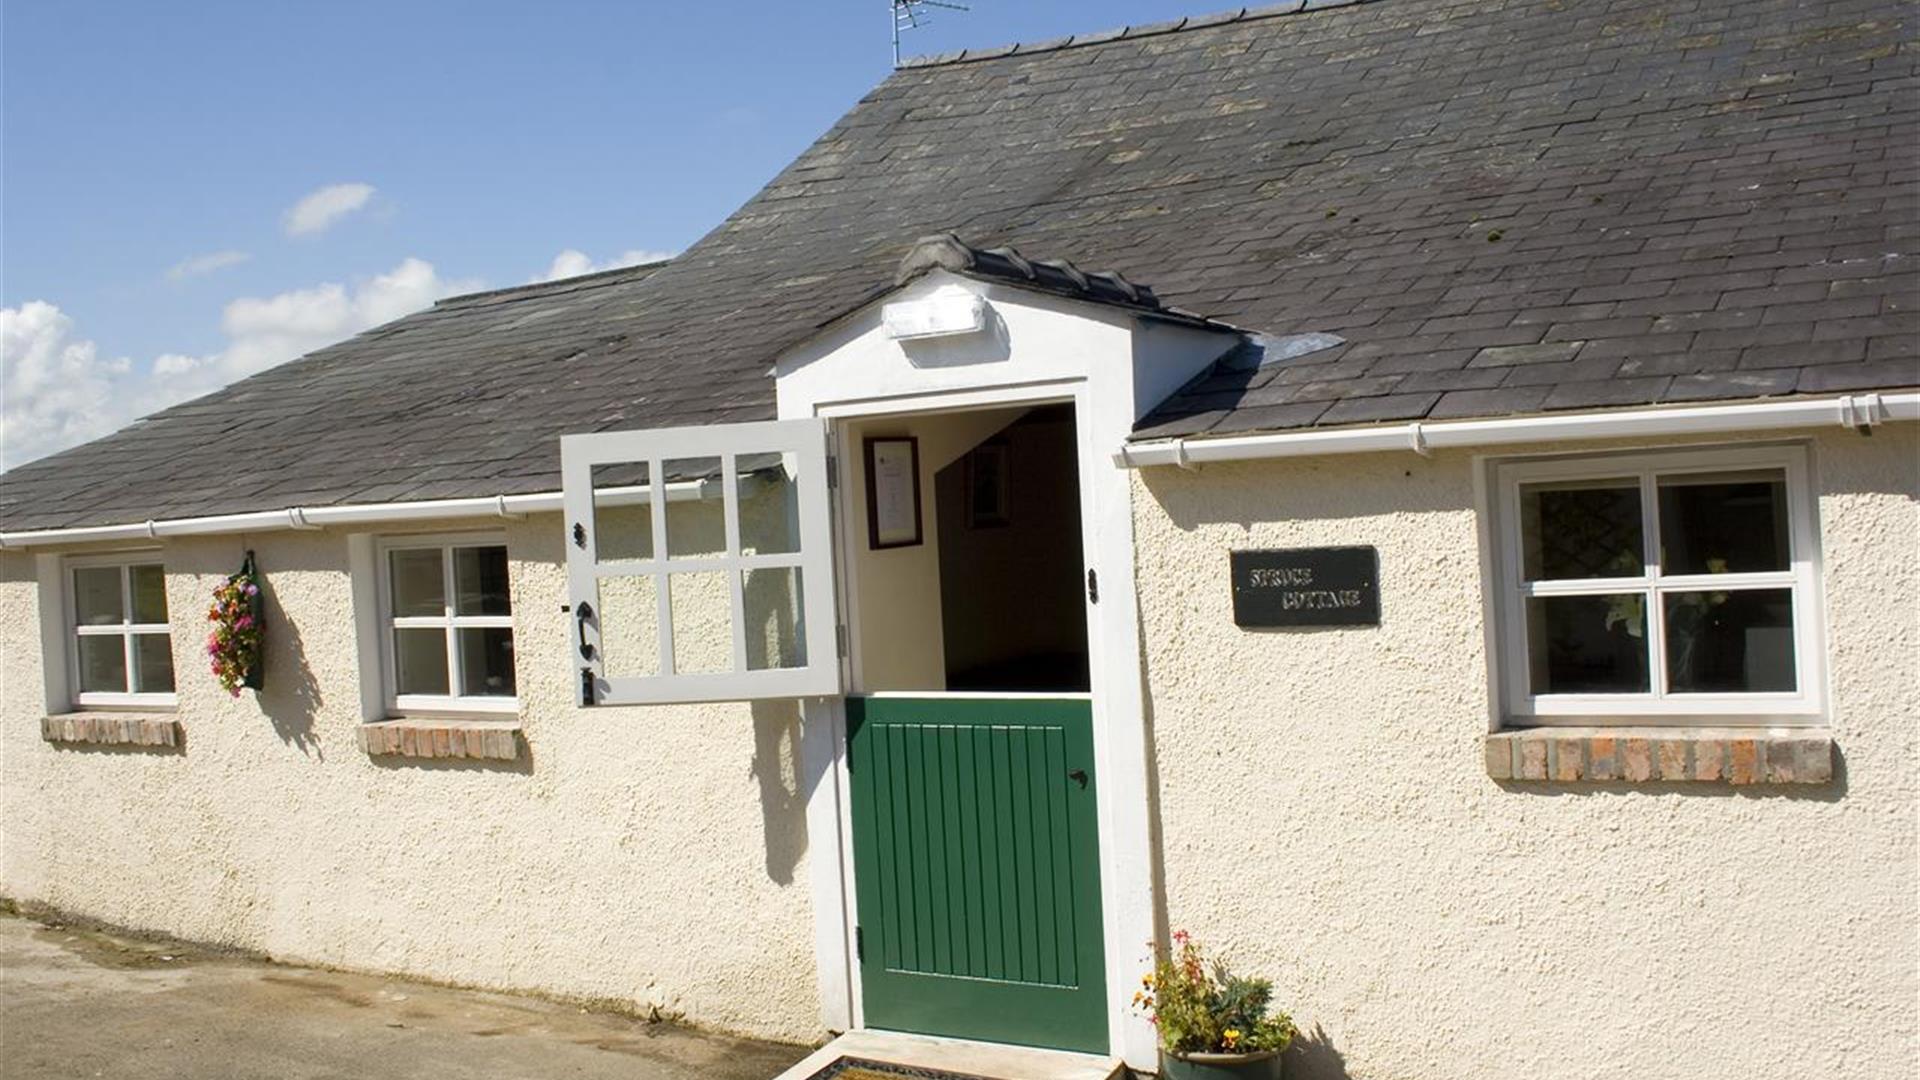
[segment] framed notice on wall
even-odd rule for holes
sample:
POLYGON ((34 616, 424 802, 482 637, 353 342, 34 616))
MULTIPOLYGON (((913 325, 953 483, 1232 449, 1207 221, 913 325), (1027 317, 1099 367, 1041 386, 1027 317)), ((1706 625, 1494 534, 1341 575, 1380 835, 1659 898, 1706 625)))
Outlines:
POLYGON ((867 504, 870 548, 877 549, 911 546, 922 543, 920 486, 917 438, 905 436, 885 436, 865 438, 864 449, 867 484, 867 504))

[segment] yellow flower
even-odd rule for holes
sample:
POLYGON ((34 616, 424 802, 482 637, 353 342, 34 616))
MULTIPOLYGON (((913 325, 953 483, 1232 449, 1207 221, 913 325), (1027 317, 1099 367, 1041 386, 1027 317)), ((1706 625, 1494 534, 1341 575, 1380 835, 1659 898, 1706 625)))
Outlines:
POLYGON ((1223 1031, 1223 1038, 1229 1048, 1232 1048, 1242 1036, 1243 1033, 1237 1029, 1230 1028, 1223 1031))
POLYGON ((1142 975, 1141 981, 1143 986, 1148 987, 1152 987, 1154 976, 1150 973, 1142 975))

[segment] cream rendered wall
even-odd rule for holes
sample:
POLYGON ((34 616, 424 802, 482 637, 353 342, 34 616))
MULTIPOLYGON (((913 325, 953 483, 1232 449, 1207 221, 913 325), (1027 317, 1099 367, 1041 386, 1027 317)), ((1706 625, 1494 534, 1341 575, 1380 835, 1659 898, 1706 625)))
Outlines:
POLYGON ((1375 1080, 1912 1077, 1920 1025, 1916 720, 1920 713, 1919 425, 1900 424, 1866 437, 1836 429, 1809 433, 1822 534, 1834 734, 1843 763, 1832 787, 1811 790, 1495 784, 1481 764, 1489 701, 1471 454, 1390 453, 1141 471, 1136 480, 1137 540, 1167 922, 1207 938, 1248 971, 1269 974, 1307 1032, 1297 1075, 1375 1080), (1245 633, 1232 624, 1227 562, 1229 548, 1377 544, 1384 623, 1375 629, 1245 633))
POLYGON ((518 767, 367 757, 353 739, 361 714, 346 534, 334 531, 184 539, 165 542, 184 753, 58 748, 40 740, 41 679, 33 553, 0 552, 0 644, 4 650, 0 740, 0 894, 128 926, 261 951, 289 960, 403 973, 492 988, 529 990, 675 1012, 698 1024, 774 1038, 808 1041, 822 1036, 812 948, 798 708, 788 703, 636 708, 574 708, 562 523, 557 515, 469 524, 507 533, 522 721, 530 758, 518 767), (230 700, 203 665, 204 612, 211 590, 252 546, 269 588, 267 690, 230 700))

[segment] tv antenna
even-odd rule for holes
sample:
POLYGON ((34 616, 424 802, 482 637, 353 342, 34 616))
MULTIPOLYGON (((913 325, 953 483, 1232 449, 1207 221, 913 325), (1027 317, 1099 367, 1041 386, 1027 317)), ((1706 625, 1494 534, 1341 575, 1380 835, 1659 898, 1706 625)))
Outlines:
POLYGON ((931 20, 923 9, 938 8, 957 11, 969 11, 967 5, 939 0, 890 0, 893 65, 897 69, 901 63, 900 38, 902 30, 916 29, 929 24, 931 20))

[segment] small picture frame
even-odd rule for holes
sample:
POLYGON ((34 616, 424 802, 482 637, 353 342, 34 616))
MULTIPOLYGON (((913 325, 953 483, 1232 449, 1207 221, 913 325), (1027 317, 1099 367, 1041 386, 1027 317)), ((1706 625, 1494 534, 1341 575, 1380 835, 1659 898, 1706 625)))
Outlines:
POLYGON ((921 520, 921 497, 917 438, 910 436, 875 436, 864 439, 864 455, 867 483, 867 510, 870 549, 875 550, 913 546, 923 543, 921 520))
POLYGON ((968 527, 974 529, 1005 527, 1010 523, 1010 446, 1005 439, 992 439, 978 446, 968 453, 965 460, 965 510, 968 527))

